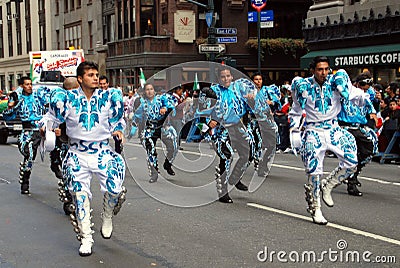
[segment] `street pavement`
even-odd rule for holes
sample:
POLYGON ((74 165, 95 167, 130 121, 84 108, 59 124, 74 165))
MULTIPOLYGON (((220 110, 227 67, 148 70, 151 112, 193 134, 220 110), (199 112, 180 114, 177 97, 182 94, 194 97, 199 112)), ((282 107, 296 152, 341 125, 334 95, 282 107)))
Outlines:
MULTIPOLYGON (((81 258, 78 254, 79 243, 76 239, 68 217, 64 215, 61 203, 58 199, 57 181, 50 169, 48 156, 44 162, 36 160, 31 178, 31 193, 28 197, 19 193, 18 170, 21 159, 15 139, 11 139, 9 144, 0 146, 0 267, 203 267, 367 267, 400 267, 400 175, 400 166, 395 164, 381 164, 373 162, 366 167, 360 177, 364 197, 348 196, 345 184, 333 190, 334 208, 321 207, 329 223, 326 227, 313 224, 307 212, 303 185, 306 181, 301 159, 291 154, 280 154, 276 156, 269 176, 255 192, 243 192, 233 189, 230 194, 235 203, 225 204, 210 201, 216 198, 214 182, 214 169, 217 159, 213 158, 211 149, 206 143, 202 149, 209 167, 188 173, 188 167, 182 159, 196 160, 196 152, 191 153, 191 145, 183 144, 184 149, 177 158, 174 177, 169 176, 160 168, 161 175, 166 178, 151 185, 148 181, 144 150, 134 138, 124 146, 125 156, 129 169, 124 184, 128 190, 127 199, 120 212, 114 219, 114 231, 111 240, 102 240, 99 230, 101 223, 102 198, 96 178, 92 179, 94 236, 95 243, 92 256, 81 258), (185 203, 204 204, 193 207, 184 207, 179 204, 185 203), (189 187, 204 190, 199 193, 190 191, 189 187), (359 260, 352 258, 352 254, 359 256, 359 260), (189 190, 189 198, 185 192, 189 190)), ((337 165, 337 158, 326 158, 324 171, 329 172, 337 165)), ((247 185, 252 178, 250 168, 243 180, 247 185)), ((159 148, 160 167, 164 156, 159 148)))

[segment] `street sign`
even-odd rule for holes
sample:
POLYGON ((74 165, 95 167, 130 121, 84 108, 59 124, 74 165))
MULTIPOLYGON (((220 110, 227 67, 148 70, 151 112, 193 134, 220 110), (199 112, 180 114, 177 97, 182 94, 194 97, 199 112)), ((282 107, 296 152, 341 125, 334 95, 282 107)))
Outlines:
POLYGON ((235 28, 216 28, 216 34, 221 34, 232 35, 236 35, 237 33, 237 29, 235 28))
POLYGON ((257 12, 253 11, 249 12, 248 13, 248 22, 257 22, 257 12))
POLYGON ((251 0, 251 3, 252 7, 258 11, 259 11, 266 6, 266 4, 267 0, 251 0))
POLYGON ((237 43, 237 37, 235 36, 231 36, 233 37, 219 37, 215 38, 217 39, 217 43, 237 43))
POLYGON ((212 26, 213 17, 213 13, 211 12, 207 12, 205 15, 206 22, 209 28, 210 27, 212 26))
POLYGON ((261 22, 260 23, 260 28, 273 28, 273 21, 263 21, 261 22))
POLYGON ((199 53, 203 54, 206 53, 221 53, 225 51, 225 45, 223 44, 200 44, 199 47, 199 53))
POLYGON ((261 11, 260 18, 261 22, 266 21, 273 21, 274 19, 274 14, 273 10, 267 10, 265 11, 261 11))
MULTIPOLYGON (((260 14, 261 22, 269 21, 273 21, 274 19, 274 14, 273 10, 267 10, 265 11, 261 11, 260 14)), ((253 12, 248 12, 248 22, 257 22, 258 20, 257 12, 255 11, 251 11, 253 12)))

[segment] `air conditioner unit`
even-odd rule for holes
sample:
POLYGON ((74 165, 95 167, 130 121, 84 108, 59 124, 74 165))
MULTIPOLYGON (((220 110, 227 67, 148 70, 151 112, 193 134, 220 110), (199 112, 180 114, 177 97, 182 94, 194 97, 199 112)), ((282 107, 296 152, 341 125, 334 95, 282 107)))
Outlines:
POLYGON ((8 75, 7 78, 7 79, 9 82, 12 81, 12 75, 8 75))
POLYGON ((18 73, 16 76, 16 79, 20 79, 21 77, 20 73, 19 75, 18 73))
POLYGON ((0 25, 4 24, 3 23, 3 20, 0 20, 0 25))

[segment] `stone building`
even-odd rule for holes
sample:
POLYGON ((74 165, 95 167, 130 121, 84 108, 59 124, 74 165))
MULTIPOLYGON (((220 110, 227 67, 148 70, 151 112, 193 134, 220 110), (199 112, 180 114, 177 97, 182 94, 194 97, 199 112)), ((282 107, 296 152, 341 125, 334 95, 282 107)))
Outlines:
POLYGON ((7 92, 17 87, 18 79, 24 75, 30 75, 29 51, 54 50, 62 50, 72 48, 80 48, 84 50, 86 60, 92 60, 99 63, 101 72, 105 73, 105 60, 106 54, 102 48, 103 34, 101 7, 101 1, 97 0, 53 0, 49 1, 43 0, 34 1, 28 0, 18 0, 4 1, 0 0, 0 87, 7 92))
POLYGON ((21 76, 30 74, 29 55, 29 51, 36 50, 42 50, 51 47, 51 40, 47 37, 51 30, 50 18, 52 13, 44 11, 50 9, 50 1, 41 0, 37 1, 27 1, 15 0, 13 1, 0 1, 0 87, 7 93, 18 86, 18 80, 21 76))

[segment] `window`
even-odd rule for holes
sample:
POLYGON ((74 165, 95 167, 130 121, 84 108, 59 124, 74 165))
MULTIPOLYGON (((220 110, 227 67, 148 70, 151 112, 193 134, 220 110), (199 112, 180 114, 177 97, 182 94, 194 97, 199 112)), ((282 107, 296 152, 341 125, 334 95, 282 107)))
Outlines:
MULTIPOLYGON (((0 75, 0 85, 2 89, 6 88, 5 75, 0 75)), ((5 93, 7 93, 6 91, 5 93)))
POLYGON ((25 0, 25 23, 26 43, 26 51, 28 52, 32 50, 31 31, 31 19, 30 4, 30 0, 25 0))
POLYGON ((103 44, 106 44, 107 42, 111 42, 115 41, 116 34, 115 31, 115 15, 113 14, 111 14, 104 17, 103 18, 103 35, 104 41, 103 39, 103 44))
POLYGON ((68 11, 68 0, 64 0, 64 13, 67 13, 68 11))
POLYGON ((39 0, 39 11, 38 9, 39 17, 39 42, 40 50, 46 50, 46 29, 45 4, 44 0, 39 0))
POLYGON ((81 7, 81 3, 82 1, 81 0, 77 0, 77 9, 80 9, 81 7))
MULTIPOLYGON (((3 41, 4 43, 3 31, 3 27, 0 27, 0 58, 4 58, 4 48, 3 41)), ((3 21, 2 10, 3 9, 1 5, 0 8, 0 21, 4 22, 3 21)), ((3 86, 4 86, 4 83, 0 84, 3 86)))
POLYGON ((46 30, 45 25, 39 25, 39 29, 40 45, 40 50, 46 50, 46 30))
POLYGON ((168 24, 168 9, 164 8, 162 11, 162 17, 161 21, 162 19, 162 24, 165 25, 163 24, 168 24))
POLYGON ((118 35, 118 39, 122 39, 122 27, 123 29, 122 22, 122 18, 123 14, 121 13, 123 13, 122 2, 120 1, 118 1, 117 6, 117 19, 118 27, 117 31, 118 35))
POLYGON ((20 7, 21 7, 19 2, 16 2, 15 4, 16 16, 16 20, 15 18, 16 24, 16 33, 17 51, 17 55, 22 55, 22 41, 21 22, 21 12, 20 7))
POLYGON ((81 47, 81 25, 79 24, 77 25, 69 26, 64 28, 65 40, 65 46, 68 50, 69 47, 73 47, 76 49, 80 49, 81 47))
POLYGON ((45 0, 40 0, 38 1, 39 7, 39 11, 41 11, 45 10, 45 0))
POLYGON ((17 29, 17 55, 22 55, 22 39, 21 41, 22 37, 21 29, 22 28, 18 27, 20 29, 17 29))
MULTIPOLYGON (((8 44, 8 56, 11 57, 13 56, 13 47, 12 26, 12 19, 7 19, 7 26, 8 44)), ((7 17, 11 16, 11 2, 7 2, 9 3, 6 3, 7 15, 7 17)))
POLYGON ((124 19, 124 38, 128 38, 129 36, 129 27, 128 29, 129 22, 128 11, 129 11, 126 5, 127 5, 127 1, 125 1, 124 4, 125 5, 124 8, 123 17, 124 15, 123 21, 124 19))
POLYGON ((141 36, 146 35, 155 35, 157 31, 156 30, 156 9, 153 0, 141 0, 141 5, 140 9, 141 13, 140 22, 140 32, 141 36))
POLYGON ((135 35, 135 16, 136 18, 135 9, 135 2, 134 0, 130 0, 130 37, 134 37, 135 35))
POLYGON ((90 21, 88 22, 89 38, 89 48, 92 49, 93 49, 93 36, 92 25, 92 21, 90 21))
POLYGON ((56 30, 56 36, 57 50, 58 50, 62 49, 60 47, 60 31, 58 30, 56 30))
MULTIPOLYGON (((70 9, 72 12, 75 8, 75 0, 70 0, 70 9)), ((64 0, 66 1, 68 0, 64 0)))
POLYGON ((55 0, 55 15, 58 16, 59 14, 59 7, 60 9, 59 4, 59 0, 55 0))

